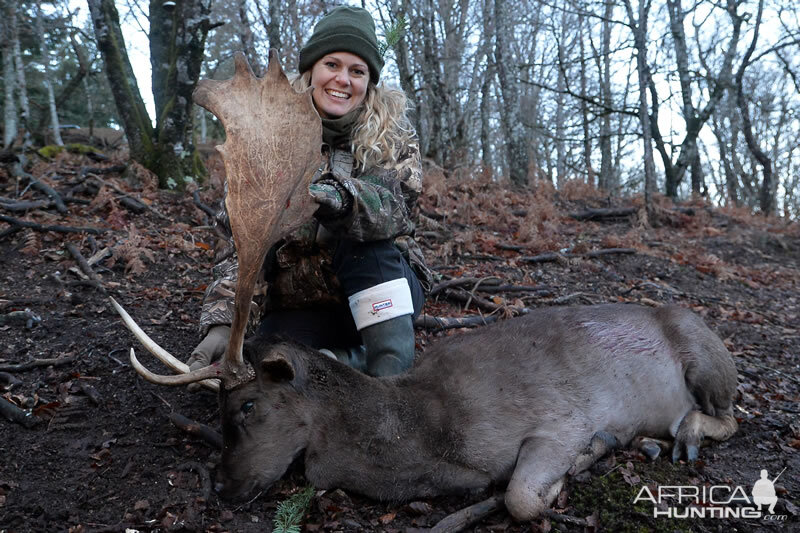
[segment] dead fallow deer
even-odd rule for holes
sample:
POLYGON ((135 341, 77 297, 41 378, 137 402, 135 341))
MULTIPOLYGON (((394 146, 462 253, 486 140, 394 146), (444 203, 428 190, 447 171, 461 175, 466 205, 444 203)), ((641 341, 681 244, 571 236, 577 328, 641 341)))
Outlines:
POLYGON ((362 374, 307 347, 279 338, 242 340, 256 271, 269 244, 309 210, 291 211, 288 220, 280 217, 306 198, 308 161, 317 161, 314 150, 298 153, 296 147, 313 146, 319 138, 318 120, 307 94, 295 94, 272 57, 265 80, 254 80, 239 56, 234 80, 199 86, 200 102, 222 119, 229 137, 222 150, 229 181, 229 204, 240 265, 233 331, 225 362, 179 376, 158 376, 141 367, 131 350, 131 359, 139 373, 154 383, 175 385, 219 377, 224 451, 216 479, 223 496, 241 500, 277 481, 297 457, 304 457, 306 478, 318 488, 346 488, 380 500, 401 500, 484 488, 493 482, 506 483, 505 504, 515 519, 530 519, 547 509, 560 490, 567 473, 584 469, 615 445, 626 445, 635 437, 674 438, 673 458, 696 459, 702 438, 725 440, 737 430, 732 405, 738 379, 732 358, 720 339, 695 314, 676 306, 653 308, 629 305, 548 308, 434 343, 408 374, 380 379, 362 374), (267 111, 256 120, 241 112, 275 104, 291 118, 272 122, 267 111), (289 143, 274 153, 264 150, 281 140, 289 143), (255 235, 241 225, 257 219, 255 235), (250 178, 266 168, 277 176, 250 178), (280 94, 263 97, 266 86, 280 94), (250 212, 264 205, 257 218, 250 212), (281 193, 273 199, 272 187, 281 193), (246 129, 252 120, 258 127, 246 129))

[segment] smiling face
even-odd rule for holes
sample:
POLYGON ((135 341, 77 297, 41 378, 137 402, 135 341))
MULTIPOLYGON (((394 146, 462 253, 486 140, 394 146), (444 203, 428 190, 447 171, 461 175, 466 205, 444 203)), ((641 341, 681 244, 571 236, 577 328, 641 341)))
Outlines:
POLYGON ((365 99, 369 78, 369 70, 366 62, 356 55, 348 52, 335 52, 324 56, 313 65, 311 72, 311 84, 314 88, 312 94, 315 105, 321 117, 326 118, 338 118, 357 108, 365 99))

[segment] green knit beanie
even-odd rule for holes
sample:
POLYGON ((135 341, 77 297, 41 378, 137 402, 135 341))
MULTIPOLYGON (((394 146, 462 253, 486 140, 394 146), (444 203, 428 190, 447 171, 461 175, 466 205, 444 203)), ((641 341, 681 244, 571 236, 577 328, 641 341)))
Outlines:
POLYGON ((371 15, 363 8, 344 6, 338 6, 325 15, 316 25, 312 36, 301 50, 299 57, 299 71, 302 73, 312 68, 317 61, 327 54, 335 52, 349 52, 358 56, 366 62, 370 72, 370 81, 374 83, 378 82, 384 61, 379 50, 374 21, 371 15))

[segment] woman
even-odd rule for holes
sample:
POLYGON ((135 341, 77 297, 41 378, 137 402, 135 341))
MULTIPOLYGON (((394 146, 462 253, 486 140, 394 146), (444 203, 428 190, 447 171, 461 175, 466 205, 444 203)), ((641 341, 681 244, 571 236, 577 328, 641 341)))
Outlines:
MULTIPOLYGON (((375 377, 397 374, 412 366, 414 355, 413 319, 421 312, 425 290, 430 288, 431 275, 412 236, 422 173, 415 133, 406 116, 406 96, 400 91, 377 86, 383 64, 372 18, 365 9, 339 6, 322 18, 299 56, 299 76, 293 83, 298 91, 312 86, 312 99, 322 120, 324 163, 313 179, 308 191, 319 206, 312 221, 279 242, 268 254, 264 266, 264 281, 256 312, 251 312, 251 327, 261 335, 278 334, 297 339, 375 377)), ((188 362, 192 368, 200 367, 221 356, 227 345, 233 313, 233 294, 238 266, 224 204, 216 222, 222 245, 218 250, 213 283, 207 288, 200 321, 204 337, 188 362)))

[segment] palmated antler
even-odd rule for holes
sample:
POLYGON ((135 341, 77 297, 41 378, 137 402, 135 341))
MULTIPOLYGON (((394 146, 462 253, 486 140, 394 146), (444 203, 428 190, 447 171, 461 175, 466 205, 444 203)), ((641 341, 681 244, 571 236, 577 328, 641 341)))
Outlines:
POLYGON ((131 350, 131 359, 134 366, 147 380, 163 384, 182 384, 214 377, 220 378, 227 389, 253 379, 253 370, 243 359, 242 349, 255 283, 266 253, 281 237, 299 227, 311 217, 316 206, 306 190, 320 162, 321 121, 312 101, 310 91, 298 93, 291 87, 274 50, 270 50, 268 70, 263 78, 255 78, 242 52, 235 55, 235 75, 225 81, 201 80, 194 92, 194 101, 220 118, 226 132, 226 143, 215 148, 222 154, 227 176, 226 206, 239 262, 230 339, 223 362, 179 376, 158 376, 143 369, 131 350))

